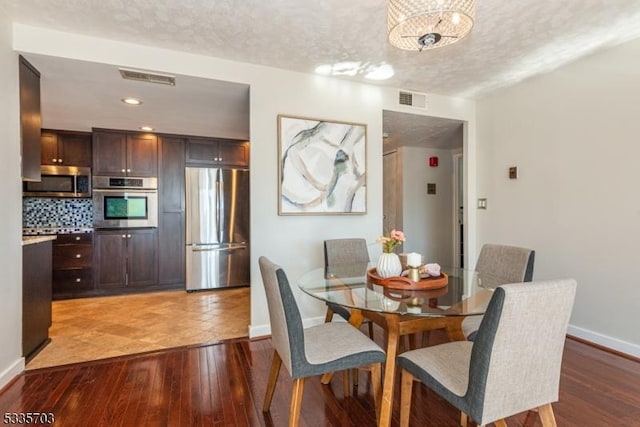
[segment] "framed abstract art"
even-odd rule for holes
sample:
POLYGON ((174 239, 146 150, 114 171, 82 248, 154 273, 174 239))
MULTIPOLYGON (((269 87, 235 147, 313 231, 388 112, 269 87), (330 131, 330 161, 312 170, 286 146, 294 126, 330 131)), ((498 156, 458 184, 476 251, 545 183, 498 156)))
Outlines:
POLYGON ((279 181, 279 215, 361 214, 366 214, 366 150, 367 126, 363 124, 278 115, 279 181))

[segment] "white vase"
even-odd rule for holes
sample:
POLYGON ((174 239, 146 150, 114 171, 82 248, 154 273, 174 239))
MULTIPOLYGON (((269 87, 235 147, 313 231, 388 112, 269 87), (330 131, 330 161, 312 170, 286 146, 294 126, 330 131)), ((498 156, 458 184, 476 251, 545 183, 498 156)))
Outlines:
POLYGON ((399 276, 402 272, 402 266, 398 255, 394 253, 382 253, 378 261, 376 269, 377 271, 377 275, 382 278, 386 278, 394 276, 399 276))

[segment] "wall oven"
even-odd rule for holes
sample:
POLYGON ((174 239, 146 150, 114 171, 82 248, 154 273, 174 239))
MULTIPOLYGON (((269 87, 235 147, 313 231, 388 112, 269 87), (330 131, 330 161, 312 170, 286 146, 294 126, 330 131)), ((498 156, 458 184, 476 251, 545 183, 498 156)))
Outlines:
POLYGON ((146 227, 158 227, 158 210, 157 177, 123 177, 93 176, 93 223, 95 228, 123 228, 146 227))
POLYGON ((35 181, 23 182, 23 196, 28 197, 91 197, 91 170, 87 167, 59 166, 49 166, 45 165, 41 167, 41 181, 35 181))

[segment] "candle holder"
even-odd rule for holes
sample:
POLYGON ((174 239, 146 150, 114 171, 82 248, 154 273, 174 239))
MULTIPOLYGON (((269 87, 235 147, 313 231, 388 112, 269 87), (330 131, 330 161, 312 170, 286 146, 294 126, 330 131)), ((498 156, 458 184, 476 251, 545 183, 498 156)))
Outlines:
POLYGON ((419 282, 421 279, 420 274, 419 267, 411 266, 409 266, 408 273, 408 278, 414 282, 419 282))

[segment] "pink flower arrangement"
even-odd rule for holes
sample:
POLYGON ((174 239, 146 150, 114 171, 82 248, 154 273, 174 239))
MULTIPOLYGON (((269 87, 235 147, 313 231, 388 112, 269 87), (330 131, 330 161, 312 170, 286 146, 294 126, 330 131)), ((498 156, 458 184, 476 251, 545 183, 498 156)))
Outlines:
POLYGON ((382 236, 376 241, 382 244, 382 248, 384 253, 392 253, 395 248, 403 243, 406 239, 404 233, 401 231, 395 229, 390 232, 388 236, 382 236))

